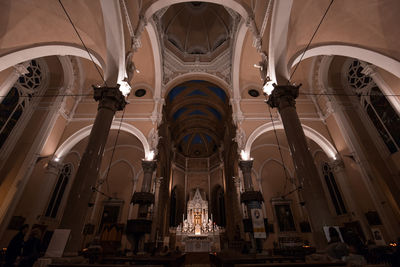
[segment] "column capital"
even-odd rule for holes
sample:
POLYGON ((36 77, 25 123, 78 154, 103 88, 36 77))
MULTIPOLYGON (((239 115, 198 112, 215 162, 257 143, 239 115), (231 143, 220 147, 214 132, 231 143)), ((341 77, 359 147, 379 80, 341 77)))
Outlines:
POLYGON ((239 166, 243 173, 251 173, 251 171, 253 164, 253 160, 239 160, 239 166))
POLYGON ((109 109, 115 112, 121 110, 123 110, 125 106, 127 103, 124 96, 120 90, 119 89, 119 85, 115 86, 117 87, 99 87, 93 86, 94 92, 94 97, 95 101, 99 101, 99 104, 98 109, 104 108, 109 109))
POLYGON ((336 172, 343 171, 345 167, 343 160, 339 159, 335 160, 329 163, 330 166, 334 172, 336 172))
POLYGON ((47 165, 46 168, 47 172, 50 172, 58 174, 58 173, 62 167, 62 164, 61 163, 54 160, 50 160, 47 165))
POLYGON ((290 107, 295 107, 295 99, 298 97, 299 93, 299 89, 301 85, 296 86, 290 85, 282 85, 284 86, 277 85, 271 93, 268 98, 267 103, 270 107, 274 108, 278 108, 279 111, 287 107, 292 106, 290 107))
POLYGON ((151 173, 155 170, 156 166, 156 161, 152 160, 154 161, 142 160, 142 168, 144 173, 151 173))

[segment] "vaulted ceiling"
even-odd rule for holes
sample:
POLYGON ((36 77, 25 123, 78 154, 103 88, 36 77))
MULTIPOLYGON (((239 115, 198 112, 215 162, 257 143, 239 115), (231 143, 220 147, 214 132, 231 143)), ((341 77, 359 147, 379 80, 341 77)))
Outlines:
POLYGON ((232 17, 228 12, 225 7, 216 4, 201 2, 184 3, 176 4, 169 7, 162 16, 160 22, 162 30, 164 45, 183 59, 194 55, 198 56, 205 55, 214 57, 226 49, 230 44, 230 38, 232 30, 232 17))
POLYGON ((188 157, 207 157, 215 153, 220 145, 225 132, 225 123, 230 115, 229 110, 229 101, 224 90, 212 83, 201 80, 192 80, 183 83, 173 88, 169 93, 166 99, 166 109, 167 119, 170 125, 172 135, 177 151, 188 157))

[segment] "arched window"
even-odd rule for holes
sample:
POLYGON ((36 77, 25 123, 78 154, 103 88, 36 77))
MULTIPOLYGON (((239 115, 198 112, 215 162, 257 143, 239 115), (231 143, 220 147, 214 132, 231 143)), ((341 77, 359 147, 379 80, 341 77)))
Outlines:
POLYGON ((343 199, 340 192, 336 182, 332 171, 331 168, 328 163, 324 163, 322 167, 323 176, 325 181, 334 207, 337 215, 340 215, 348 213, 344 204, 343 199))
POLYGON ((391 154, 398 151, 400 147, 400 118, 390 103, 373 80, 373 79, 363 72, 364 68, 362 64, 359 60, 353 60, 348 68, 347 79, 348 83, 357 95, 361 105, 364 109, 369 118, 375 127, 377 131, 386 145, 391 154))
POLYGON ((39 87, 43 79, 43 73, 41 67, 36 60, 32 60, 27 68, 28 72, 20 77, 7 94, 4 98, 0 104, 0 148, 1 148, 16 125, 24 111, 28 108, 31 101, 34 95, 39 93, 39 87))
POLYGON ((64 165, 59 174, 58 179, 53 192, 48 206, 46 210, 45 216, 47 217, 56 218, 57 214, 59 208, 64 194, 73 170, 73 167, 71 163, 69 163, 64 165))

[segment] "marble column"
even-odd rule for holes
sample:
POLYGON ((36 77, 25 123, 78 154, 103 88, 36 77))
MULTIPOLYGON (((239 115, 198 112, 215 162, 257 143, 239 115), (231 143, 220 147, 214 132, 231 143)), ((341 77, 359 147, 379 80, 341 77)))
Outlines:
POLYGON ((373 239, 369 226, 368 222, 367 222, 366 218, 357 204, 354 198, 354 194, 351 192, 351 188, 345 171, 344 163, 340 158, 329 163, 332 171, 336 179, 340 186, 341 191, 343 194, 345 201, 347 205, 349 215, 352 220, 359 220, 363 231, 367 239, 373 239))
POLYGON ((95 186, 101 164, 103 154, 113 119, 116 111, 123 110, 126 104, 125 98, 118 87, 94 87, 94 99, 99 102, 98 107, 98 111, 89 137, 87 146, 80 162, 69 197, 60 226, 60 228, 71 229, 71 236, 65 251, 72 252, 81 249, 82 243, 82 233, 89 203, 92 196, 92 187, 95 186))
POLYGON ((252 252, 255 252, 256 249, 260 251, 260 242, 256 242, 253 232, 252 228, 251 213, 251 209, 262 209, 261 203, 263 202, 263 198, 261 192, 257 191, 254 191, 252 181, 251 173, 253 164, 253 160, 239 160, 239 166, 241 170, 243 175, 244 185, 244 191, 241 195, 241 203, 245 203, 248 216, 248 218, 244 220, 245 228, 245 232, 249 232, 250 239, 252 246, 252 252))
POLYGON ((240 160, 239 162, 239 166, 243 174, 244 186, 244 190, 247 191, 252 191, 253 189, 251 173, 252 168, 253 164, 253 160, 240 160))
MULTIPOLYGON (((141 191, 143 193, 148 193, 154 196, 154 195, 150 193, 151 187, 152 177, 156 167, 156 161, 151 161, 143 160, 142 163, 143 175, 143 179, 141 191)), ((138 217, 141 218, 147 218, 148 216, 148 208, 150 204, 151 203, 147 204, 140 204, 139 207, 139 212, 138 217)))
POLYGON ((132 197, 131 201, 133 205, 138 204, 139 206, 137 219, 128 220, 126 232, 128 239, 132 244, 134 253, 137 253, 139 251, 143 251, 145 238, 142 238, 147 234, 151 234, 152 220, 148 217, 149 206, 154 203, 154 194, 150 192, 153 174, 156 168, 156 161, 146 160, 142 161, 143 174, 143 178, 141 192, 135 192, 132 197))
POLYGON ((157 234, 157 230, 160 231, 157 229, 159 218, 159 213, 158 208, 159 210, 160 192, 160 187, 162 183, 163 179, 163 177, 159 177, 155 179, 155 202, 153 207, 152 226, 151 236, 151 240, 155 242, 158 240, 156 240, 157 234))
POLYGON ((281 117, 285 132, 292 156, 297 176, 302 186, 302 191, 306 207, 310 216, 315 244, 318 249, 324 248, 327 244, 323 230, 323 226, 333 225, 333 219, 330 213, 326 198, 322 189, 321 181, 312 156, 309 150, 305 135, 295 107, 295 100, 298 96, 300 86, 294 86, 289 85, 285 86, 276 86, 269 97, 267 103, 273 108, 278 108, 281 117))

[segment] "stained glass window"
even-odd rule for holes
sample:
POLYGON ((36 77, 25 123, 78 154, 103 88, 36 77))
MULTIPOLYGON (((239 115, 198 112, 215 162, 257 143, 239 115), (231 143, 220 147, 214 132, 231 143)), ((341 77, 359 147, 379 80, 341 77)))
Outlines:
POLYGON ((28 106, 32 98, 37 92, 40 84, 42 80, 42 71, 40 66, 36 60, 32 60, 27 68, 28 73, 21 75, 17 81, 4 98, 0 104, 0 148, 1 148, 16 125, 21 116, 28 106))
POLYGON ((357 60, 354 60, 349 67, 348 78, 347 78, 349 85, 353 88, 359 99, 361 105, 364 109, 369 118, 374 125, 377 131, 386 145, 391 154, 398 151, 400 146, 400 118, 392 106, 371 77, 363 73, 363 69, 361 62, 357 60))

